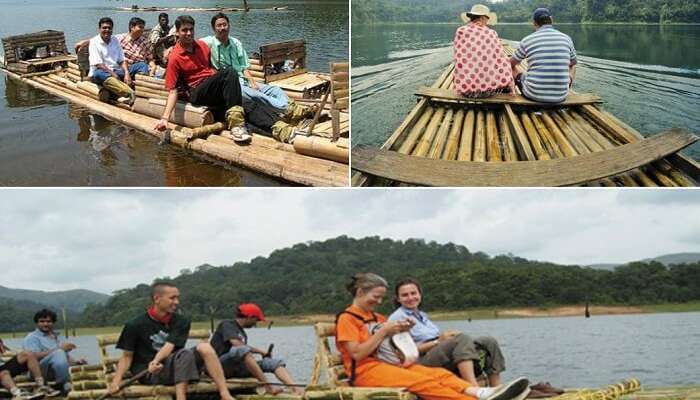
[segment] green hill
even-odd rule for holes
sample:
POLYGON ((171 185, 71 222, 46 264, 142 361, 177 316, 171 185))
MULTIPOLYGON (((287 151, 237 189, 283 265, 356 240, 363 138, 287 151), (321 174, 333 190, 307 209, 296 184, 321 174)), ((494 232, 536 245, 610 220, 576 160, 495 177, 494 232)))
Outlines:
POLYGON ((15 300, 26 300, 41 304, 51 305, 55 308, 59 308, 64 307, 69 310, 81 312, 89 303, 103 303, 108 300, 110 296, 105 294, 83 289, 79 289, 63 291, 55 291, 51 292, 36 290, 16 289, 0 286, 0 298, 5 298, 15 300))
MULTIPOLYGON (((474 307, 537 306, 590 302, 601 304, 644 304, 700 300, 700 263, 668 267, 657 262, 627 264, 612 271, 561 265, 530 260, 510 255, 490 256, 481 252, 472 252, 464 246, 451 243, 441 244, 420 239, 396 240, 373 237, 358 239, 342 236, 329 240, 296 244, 291 247, 274 251, 267 257, 260 257, 226 266, 202 265, 173 278, 165 277, 157 279, 172 281, 181 289, 181 311, 197 320, 206 320, 212 311, 216 318, 231 317, 235 305, 240 302, 253 301, 259 303, 267 313, 278 315, 293 314, 336 313, 350 302, 350 296, 343 287, 355 272, 370 271, 383 275, 391 284, 401 277, 414 276, 422 282, 424 291, 424 307, 428 310, 461 310, 474 307)), ((120 325, 147 306, 150 286, 144 283, 133 288, 117 291, 104 305, 90 305, 83 314, 83 325, 120 325)), ((382 308, 385 313, 393 308, 390 294, 382 308)))

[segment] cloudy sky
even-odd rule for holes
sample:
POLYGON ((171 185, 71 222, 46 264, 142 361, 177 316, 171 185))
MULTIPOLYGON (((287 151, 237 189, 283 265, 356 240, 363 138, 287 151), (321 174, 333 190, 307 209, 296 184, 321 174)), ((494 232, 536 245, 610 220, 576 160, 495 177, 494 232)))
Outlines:
POLYGON ((106 293, 141 283, 150 283, 155 277, 176 276, 180 270, 204 264, 228 265, 258 256, 267 256, 272 250, 311 240, 323 240, 345 234, 352 237, 378 236, 396 239, 418 238, 463 244, 473 251, 482 251, 492 255, 511 253, 526 258, 581 265, 606 262, 623 262, 677 252, 700 251, 700 190, 356 190, 258 189, 210 190, 3 190, 0 194, 0 286, 48 290, 85 288, 106 293))

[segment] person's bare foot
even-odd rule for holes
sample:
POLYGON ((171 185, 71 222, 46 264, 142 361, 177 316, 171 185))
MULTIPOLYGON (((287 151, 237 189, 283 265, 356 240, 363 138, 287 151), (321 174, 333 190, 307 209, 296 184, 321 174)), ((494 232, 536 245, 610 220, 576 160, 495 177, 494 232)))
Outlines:
POLYGON ((267 394, 276 395, 282 392, 283 390, 282 388, 271 385, 266 385, 265 388, 265 390, 267 394))

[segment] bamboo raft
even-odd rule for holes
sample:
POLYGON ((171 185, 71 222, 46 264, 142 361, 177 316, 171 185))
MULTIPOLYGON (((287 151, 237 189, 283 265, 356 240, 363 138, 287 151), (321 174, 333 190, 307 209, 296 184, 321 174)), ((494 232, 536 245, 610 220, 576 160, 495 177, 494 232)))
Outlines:
MULTIPOLYGON (((333 141, 326 125, 330 125, 330 110, 322 110, 324 125, 310 133, 299 129, 299 152, 293 143, 283 143, 271 138, 269 132, 256 130, 250 143, 240 145, 234 142, 222 123, 216 123, 210 110, 179 102, 164 133, 152 130, 164 110, 167 94, 163 80, 137 74, 135 81, 136 100, 132 107, 109 100, 109 93, 85 79, 77 62, 77 57, 68 53, 62 31, 45 31, 38 33, 4 38, 5 59, 0 58, 0 69, 14 79, 83 107, 110 120, 155 136, 163 143, 167 142, 205 158, 241 167, 295 184, 309 186, 349 186, 348 152, 349 118, 347 111, 340 114, 342 132, 341 140, 333 141), (57 60, 24 62, 16 59, 15 46, 51 42, 59 40, 62 53, 57 60), (310 140, 314 145, 307 145, 310 140)), ((281 77, 269 73, 259 59, 251 58, 251 73, 256 81, 280 86, 291 99, 303 104, 319 103, 321 97, 330 86, 330 74, 310 73, 303 68, 281 77)), ((282 54, 289 42, 303 61, 306 55, 302 40, 262 46, 282 54)))
MULTIPOLYGON (((254 379, 228 379, 227 384, 232 394, 239 400, 417 400, 416 396, 402 388, 388 388, 354 387, 349 385, 339 354, 333 350, 332 342, 335 334, 334 323, 317 323, 314 327, 316 335, 316 349, 310 381, 303 396, 286 393, 275 396, 261 394, 257 391, 262 385, 254 379)), ((643 388, 638 380, 630 379, 625 381, 600 388, 574 388, 566 389, 565 393, 551 399, 556 400, 700 400, 700 386, 667 387, 663 388, 643 388)), ((100 355, 100 364, 70 367, 70 372, 73 389, 67 395, 56 400, 94 400, 106 393, 106 389, 113 376, 119 357, 112 356, 110 350, 116 344, 119 334, 99 335, 97 339, 100 355)), ((149 400, 174 400, 174 387, 159 385, 137 385, 129 387, 108 399, 149 400)), ((205 379, 197 383, 188 385, 188 394, 217 398, 216 389, 211 381, 205 379)), ((27 375, 14 377, 18 386, 30 391, 36 387, 27 375)), ((209 330, 190 330, 189 339, 206 341, 210 336, 209 330)), ((7 390, 0 389, 0 397, 11 397, 7 390)), ((7 361, 13 354, 7 353, 2 355, 2 360, 7 361)))
MULTIPOLYGON (((353 186, 435 185, 440 186, 541 186, 568 185, 597 186, 696 186, 700 180, 700 164, 677 151, 693 142, 693 134, 676 131, 667 136, 681 135, 685 138, 662 152, 640 144, 638 149, 630 149, 624 157, 620 151, 630 145, 646 141, 640 133, 602 108, 600 97, 590 94, 570 94, 565 103, 553 106, 534 103, 521 96, 500 95, 483 99, 467 99, 454 94, 454 66, 452 62, 430 87, 417 89, 419 100, 407 117, 379 149, 371 149, 359 146, 352 150, 353 186), (513 170, 530 179, 515 179, 513 170), (596 166, 598 171, 589 173, 589 169, 596 166)), ((512 55, 513 49, 504 41, 503 45, 506 56, 512 55)))

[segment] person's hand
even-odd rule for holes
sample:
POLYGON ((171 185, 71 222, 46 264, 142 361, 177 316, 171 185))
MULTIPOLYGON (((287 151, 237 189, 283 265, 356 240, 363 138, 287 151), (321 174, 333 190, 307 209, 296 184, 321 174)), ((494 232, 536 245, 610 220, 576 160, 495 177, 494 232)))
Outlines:
POLYGON ((132 82, 132 80, 130 75, 127 71, 127 73, 125 73, 124 82, 125 83, 130 86, 131 86, 132 82))
POLYGON ((383 324, 382 328, 387 336, 392 336, 396 334, 410 330, 413 325, 409 320, 402 320, 398 321, 389 321, 383 324))
POLYGON ((87 360, 83 358, 79 358, 81 359, 76 360, 76 364, 79 365, 84 365, 88 364, 87 360))
POLYGON ((167 126, 167 119, 163 118, 161 118, 156 124, 154 127, 154 130, 161 132, 166 130, 167 126))
POLYGON ((148 365, 148 369, 149 373, 154 374, 156 374, 162 370, 163 366, 163 364, 154 360, 152 360, 148 365))
POLYGON ((440 341, 444 341, 449 339, 458 335, 459 333, 458 331, 450 330, 448 331, 441 333, 439 337, 440 341))
POLYGON ((109 385, 108 388, 108 392, 111 394, 115 394, 120 391, 119 387, 121 384, 121 379, 117 380, 118 379, 113 379, 109 385))
POLYGON ((77 347, 75 344, 68 342, 63 342, 59 347, 60 349, 66 351, 64 352, 68 352, 76 348, 77 347))
POLYGON ((259 86, 256 80, 252 78, 249 78, 248 80, 250 87, 256 90, 259 90, 259 86))

